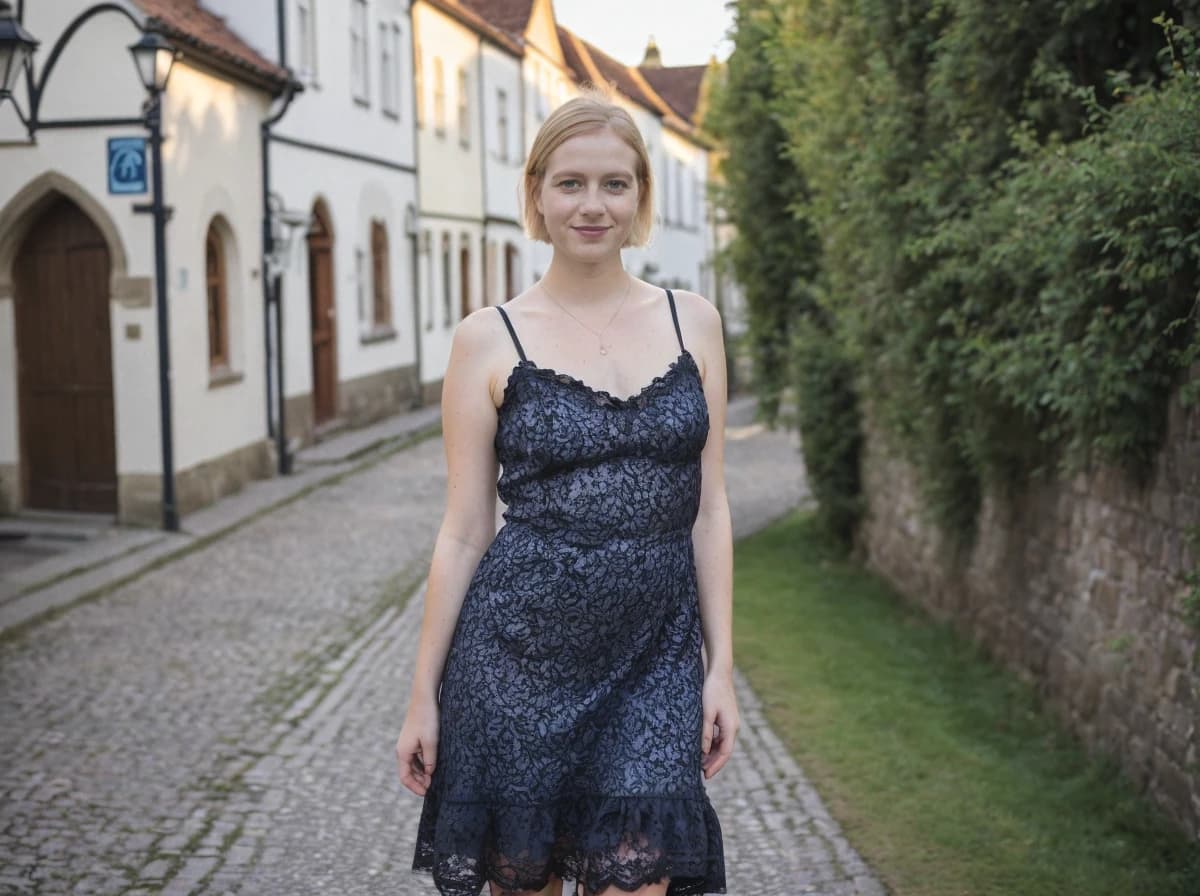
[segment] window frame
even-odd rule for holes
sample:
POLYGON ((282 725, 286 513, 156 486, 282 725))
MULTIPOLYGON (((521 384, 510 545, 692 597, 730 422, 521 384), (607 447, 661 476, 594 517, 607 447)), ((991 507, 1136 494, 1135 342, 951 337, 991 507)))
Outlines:
POLYGON ((375 330, 392 327, 392 297, 389 250, 389 238, 386 222, 380 219, 372 219, 370 229, 371 251, 371 276, 372 280, 371 299, 371 321, 375 330))
POLYGON ((457 127, 459 134, 459 143, 464 148, 469 148, 471 143, 470 94, 470 74, 465 66, 460 66, 457 71, 457 127))
POLYGON ((318 68, 317 62, 316 19, 316 0, 296 0, 296 18, 295 49, 297 64, 297 75, 303 83, 316 85, 318 68), (307 29, 301 29, 301 17, 306 21, 307 29))
POLYGON ((459 307, 461 317, 465 317, 471 310, 472 293, 471 288, 471 275, 472 261, 471 240, 469 235, 463 234, 460 239, 458 257, 459 291, 459 307))
POLYGON ((496 96, 497 108, 497 159, 502 162, 507 162, 509 158, 509 139, 508 92, 502 87, 498 87, 496 96))
POLYGON ((369 37, 369 27, 370 19, 368 5, 368 0, 350 0, 350 77, 352 98, 358 105, 369 106, 370 101, 369 80, 370 62, 369 37))
POLYGON ((444 137, 446 129, 445 114, 445 79, 444 64, 441 58, 435 56, 433 62, 433 76, 434 80, 433 91, 434 131, 437 136, 444 137))
POLYGON ((205 288, 207 315, 208 358, 210 376, 228 373, 231 369, 229 330, 229 308, 227 250, 224 237, 214 217, 209 223, 205 237, 205 288), (216 294, 214 302, 214 286, 216 286, 216 294), (214 323, 217 332, 214 339, 214 323), (214 271, 213 258, 216 262, 214 271))

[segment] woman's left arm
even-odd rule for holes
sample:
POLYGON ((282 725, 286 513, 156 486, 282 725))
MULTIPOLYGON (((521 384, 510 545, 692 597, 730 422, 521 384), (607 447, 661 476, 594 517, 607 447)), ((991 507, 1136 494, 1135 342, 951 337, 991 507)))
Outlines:
POLYGON ((724 475, 724 436, 727 406, 727 382, 723 327, 719 311, 704 298, 689 296, 690 340, 697 345, 709 415, 709 432, 701 459, 702 484, 699 511, 693 530, 702 629, 707 661, 703 694, 704 716, 702 745, 704 775, 709 779, 725 764, 732 752, 739 721, 733 682, 732 629, 732 527, 724 475))

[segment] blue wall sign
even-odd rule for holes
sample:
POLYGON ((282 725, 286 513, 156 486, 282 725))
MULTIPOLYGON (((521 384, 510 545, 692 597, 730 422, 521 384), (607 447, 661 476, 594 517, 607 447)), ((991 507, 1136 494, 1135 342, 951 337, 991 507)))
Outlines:
POLYGON ((110 194, 142 194, 147 192, 146 138, 111 138, 107 140, 108 150, 108 189, 110 194))

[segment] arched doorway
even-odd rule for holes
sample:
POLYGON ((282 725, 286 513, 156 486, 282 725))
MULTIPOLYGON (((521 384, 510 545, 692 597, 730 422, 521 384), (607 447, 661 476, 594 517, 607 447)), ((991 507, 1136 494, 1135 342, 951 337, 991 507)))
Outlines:
POLYGON ((314 417, 314 424, 320 424, 334 418, 337 412, 336 313, 333 262, 334 236, 327 208, 323 201, 316 201, 313 210, 311 228, 307 236, 308 248, 314 417))
POLYGON ((117 498, 111 330, 109 304, 111 261, 108 246, 98 227, 76 203, 61 194, 46 205, 20 244, 14 263, 14 300, 23 502, 28 508, 116 513, 117 498))

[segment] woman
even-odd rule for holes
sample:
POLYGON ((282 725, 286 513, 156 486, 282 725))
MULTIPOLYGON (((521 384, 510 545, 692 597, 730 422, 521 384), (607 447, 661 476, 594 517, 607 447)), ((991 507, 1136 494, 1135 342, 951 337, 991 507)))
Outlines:
POLYGON ((661 290, 625 273, 620 249, 645 244, 653 219, 651 167, 642 137, 627 112, 594 90, 564 104, 543 123, 525 166, 523 215, 529 236, 553 244, 553 259, 541 282, 500 306, 470 313, 455 329, 441 396, 449 499, 431 562, 409 708, 396 744, 401 782, 424 799, 413 869, 432 872, 440 894, 475 896, 488 881, 493 894, 561 893, 562 878, 576 880, 578 894, 659 896, 726 892, 721 829, 703 786, 729 759, 739 721, 732 681, 731 612, 732 538, 722 467, 726 385, 721 321, 716 308, 696 294, 661 290), (499 533, 494 526, 496 491, 507 506, 499 533))

